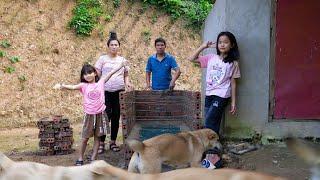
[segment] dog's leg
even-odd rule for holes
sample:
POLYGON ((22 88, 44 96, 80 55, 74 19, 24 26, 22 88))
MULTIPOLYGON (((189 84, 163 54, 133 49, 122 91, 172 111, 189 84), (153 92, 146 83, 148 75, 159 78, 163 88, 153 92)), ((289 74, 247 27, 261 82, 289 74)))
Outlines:
POLYGON ((157 153, 147 153, 149 154, 144 154, 144 156, 141 156, 140 161, 138 166, 141 174, 150 174, 161 173, 162 169, 162 161, 160 155, 157 153))
POLYGON ((149 161, 148 164, 142 162, 141 165, 140 173, 143 174, 152 174, 161 173, 162 169, 161 164, 162 166, 161 162, 154 161, 150 163, 149 161))
POLYGON ((190 166, 195 168, 202 167, 200 165, 200 161, 192 161, 190 164, 190 166))
POLYGON ((203 150, 198 150, 197 153, 194 154, 191 160, 190 165, 192 167, 201 167, 201 163, 202 153, 198 153, 201 152, 203 152, 203 150))
POLYGON ((139 158, 137 153, 134 153, 131 158, 128 166, 128 171, 130 172, 139 173, 139 170, 140 172, 138 165, 140 156, 139 158))

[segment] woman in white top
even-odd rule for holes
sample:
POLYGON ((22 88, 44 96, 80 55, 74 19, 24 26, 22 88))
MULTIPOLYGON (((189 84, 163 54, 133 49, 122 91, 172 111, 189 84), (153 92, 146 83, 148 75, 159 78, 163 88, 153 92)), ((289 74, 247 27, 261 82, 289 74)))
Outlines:
MULTIPOLYGON (((122 91, 127 90, 131 90, 134 88, 129 81, 128 70, 129 72, 129 67, 125 66, 114 74, 105 84, 105 96, 106 112, 111 123, 111 139, 109 145, 110 150, 117 152, 121 149, 116 144, 116 140, 118 132, 119 126, 120 113, 119 94, 122 91)), ((127 61, 124 57, 118 55, 119 50, 120 46, 120 43, 115 32, 110 32, 110 36, 107 42, 108 53, 99 57, 98 61, 96 62, 95 67, 100 75, 104 75, 111 71, 115 68, 119 66, 122 62, 127 61)), ((103 153, 105 149, 104 143, 106 136, 102 136, 100 142, 99 153, 103 153)))

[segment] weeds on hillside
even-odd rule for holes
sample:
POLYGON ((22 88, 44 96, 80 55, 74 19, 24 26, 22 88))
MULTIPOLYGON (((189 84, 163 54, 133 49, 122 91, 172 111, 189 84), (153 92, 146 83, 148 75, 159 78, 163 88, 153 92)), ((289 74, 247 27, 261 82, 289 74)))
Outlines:
MULTIPOLYGON (((16 69, 13 64, 20 62, 20 57, 18 56, 8 56, 6 52, 2 50, 0 50, 0 57, 1 59, 5 58, 11 62, 9 63, 4 63, 8 65, 3 65, 3 69, 2 67, 3 72, 11 74, 16 71, 16 69)), ((6 49, 10 48, 11 44, 7 39, 0 41, 0 45, 2 48, 6 48, 6 49)), ((24 82, 27 80, 25 76, 23 75, 18 77, 20 84, 20 89, 21 91, 24 90, 24 82)))
POLYGON ((9 57, 9 59, 12 64, 16 63, 20 61, 20 57, 16 56, 11 56, 13 57, 9 57))
POLYGON ((0 51, 0 58, 5 57, 6 57, 6 52, 2 51, 0 51))
POLYGON ((119 0, 113 0, 113 6, 116 8, 120 7, 120 5, 121 1, 119 0))
POLYGON ((15 67, 11 66, 6 66, 4 70, 5 73, 9 73, 10 74, 16 71, 15 67))
POLYGON ((20 83, 20 91, 23 91, 25 88, 25 83, 27 79, 25 75, 20 75, 18 78, 18 79, 20 83))
MULTIPOLYGON (((5 57, 11 62, 11 65, 4 66, 3 70, 5 73, 9 73, 10 74, 16 71, 15 67, 12 64, 13 64, 20 61, 20 58, 18 56, 14 56, 8 57, 6 52, 1 50, 0 53, 0 58, 5 58, 5 57)), ((6 49, 10 47, 11 45, 11 43, 7 40, 5 39, 0 42, 0 46, 3 48, 7 48, 6 49)))
POLYGON ((11 45, 9 41, 8 40, 4 40, 0 42, 0 45, 4 48, 9 48, 11 45))
POLYGON ((99 0, 78 0, 77 4, 73 10, 74 17, 73 15, 73 17, 69 23, 69 27, 75 30, 76 34, 79 35, 89 36, 96 25, 98 24, 99 20, 103 13, 103 11, 101 3, 99 0))
POLYGON ((150 42, 151 38, 151 30, 149 28, 145 28, 142 32, 141 34, 146 45, 147 44, 150 42))
POLYGON ((143 0, 144 3, 150 4, 156 6, 160 9, 162 9, 171 15, 172 18, 175 19, 182 17, 186 19, 188 23, 187 25, 192 27, 197 30, 200 30, 201 27, 212 8, 213 6, 213 1, 211 0, 143 0))

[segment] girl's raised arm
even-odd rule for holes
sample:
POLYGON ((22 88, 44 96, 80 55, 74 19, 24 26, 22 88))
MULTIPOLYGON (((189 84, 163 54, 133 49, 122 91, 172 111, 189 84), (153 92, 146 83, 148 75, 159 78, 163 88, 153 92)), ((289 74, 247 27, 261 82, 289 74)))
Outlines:
POLYGON ((105 82, 109 80, 111 76, 127 64, 123 61, 121 64, 107 74, 102 76, 100 80, 104 81, 105 82))
POLYGON ((207 41, 209 42, 205 42, 191 55, 188 59, 189 61, 193 61, 197 59, 198 59, 200 53, 205 49, 211 47, 209 48, 214 48, 216 43, 215 43, 211 41, 207 41))
POLYGON ((52 88, 57 89, 61 89, 59 90, 64 89, 73 90, 77 90, 81 88, 81 84, 73 85, 69 85, 62 83, 58 83, 52 88))

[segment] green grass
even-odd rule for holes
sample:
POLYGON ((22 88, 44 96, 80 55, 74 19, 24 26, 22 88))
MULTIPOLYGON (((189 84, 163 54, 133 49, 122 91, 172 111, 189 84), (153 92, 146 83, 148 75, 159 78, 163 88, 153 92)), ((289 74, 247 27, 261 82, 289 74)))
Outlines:
POLYGON ((95 27, 99 22, 99 18, 102 16, 103 12, 102 5, 99 0, 78 0, 76 5, 73 10, 73 16, 70 22, 69 23, 69 27, 75 31, 77 35, 89 36, 95 27))

